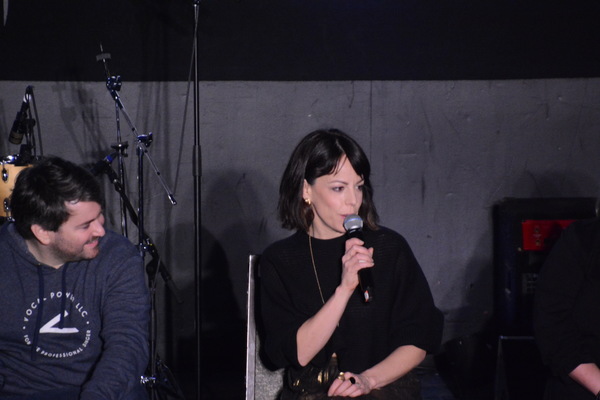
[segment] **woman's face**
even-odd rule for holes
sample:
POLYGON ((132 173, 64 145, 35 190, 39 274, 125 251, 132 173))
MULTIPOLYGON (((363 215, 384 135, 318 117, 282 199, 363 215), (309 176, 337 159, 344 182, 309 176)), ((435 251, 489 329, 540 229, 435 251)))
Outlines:
POLYGON ((344 155, 340 160, 334 173, 318 177, 312 185, 305 180, 303 190, 303 199, 309 200, 314 214, 310 232, 316 239, 329 239, 337 237, 345 233, 343 222, 346 216, 353 214, 357 214, 362 203, 363 195, 363 180, 354 170, 344 155))

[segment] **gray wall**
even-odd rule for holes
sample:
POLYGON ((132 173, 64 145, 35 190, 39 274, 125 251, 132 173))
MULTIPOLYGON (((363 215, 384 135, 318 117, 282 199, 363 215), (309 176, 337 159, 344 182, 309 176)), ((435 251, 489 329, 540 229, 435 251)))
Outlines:
MULTIPOLYGON (((201 189, 205 331, 240 332, 244 324, 248 252, 261 252, 267 244, 289 233, 280 229, 275 216, 279 179, 292 148, 303 135, 316 128, 337 127, 356 137, 372 161, 375 198, 383 223, 406 236, 422 266, 438 305, 446 316, 445 340, 477 332, 492 316, 492 206, 504 197, 568 197, 597 196, 600 180, 600 79, 560 79, 550 80, 453 81, 227 82, 201 82, 200 87, 200 139, 203 163, 201 189)), ((193 180, 192 175, 193 109, 186 82, 125 82, 120 95, 139 133, 154 132, 154 140, 148 152, 179 203, 173 207, 147 161, 145 173, 145 229, 154 240, 185 303, 179 304, 161 287, 157 295, 159 311, 159 344, 166 359, 176 360, 193 352, 194 319, 193 180)), ((44 154, 61 156, 82 163, 93 163, 109 153, 116 138, 115 105, 102 82, 38 82, 0 81, 0 155, 17 154, 18 148, 6 140, 27 85, 33 85, 44 154)), ((130 196, 137 200, 135 140, 122 116, 121 123, 122 137, 130 143, 130 156, 126 159, 130 196)), ((107 182, 108 224, 119 230, 118 199, 107 182)))

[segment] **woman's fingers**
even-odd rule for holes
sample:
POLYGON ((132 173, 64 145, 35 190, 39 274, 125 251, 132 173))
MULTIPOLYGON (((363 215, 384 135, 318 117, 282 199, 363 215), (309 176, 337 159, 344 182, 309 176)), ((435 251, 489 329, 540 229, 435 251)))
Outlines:
POLYGON ((349 373, 341 373, 341 375, 333 382, 328 391, 328 396, 355 397, 365 394, 370 392, 367 385, 364 385, 360 375, 356 375, 349 373))

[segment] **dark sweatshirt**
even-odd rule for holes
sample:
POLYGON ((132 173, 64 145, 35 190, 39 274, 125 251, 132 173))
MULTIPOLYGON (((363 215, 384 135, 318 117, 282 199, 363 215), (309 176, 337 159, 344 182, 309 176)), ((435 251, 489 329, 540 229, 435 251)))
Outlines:
POLYGON ((568 374, 581 363, 600 363, 600 219, 574 222, 566 229, 553 247, 542 268, 537 282, 534 311, 534 327, 535 335, 543 360, 549 367, 552 373, 548 381, 546 393, 547 399, 581 400, 596 398, 593 394, 571 379, 568 374))
POLYGON ((93 259, 67 263, 57 269, 38 263, 28 250, 25 241, 16 231, 13 224, 7 223, 0 230, 0 398, 25 398, 32 395, 48 398, 111 399, 140 399, 146 396, 139 382, 148 362, 149 296, 140 255, 136 249, 125 237, 109 231, 101 238, 99 255, 93 259))

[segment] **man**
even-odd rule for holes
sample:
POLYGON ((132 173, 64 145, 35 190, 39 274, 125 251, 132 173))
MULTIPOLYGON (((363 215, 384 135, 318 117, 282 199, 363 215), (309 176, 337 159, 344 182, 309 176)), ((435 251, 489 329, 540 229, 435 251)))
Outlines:
POLYGON ((566 228, 546 259, 540 272, 536 287, 534 310, 534 329, 536 340, 544 363, 548 365, 550 374, 546 383, 544 400, 573 400, 600 399, 600 218, 576 221, 566 228))
POLYGON ((12 222, 4 224, 0 231, 0 398, 36 400, 47 399, 145 399, 147 395, 139 380, 148 363, 149 296, 144 276, 143 263, 138 251, 125 237, 104 229, 103 200, 100 186, 93 176, 84 169, 60 158, 49 158, 21 172, 16 180, 11 199, 12 222))

